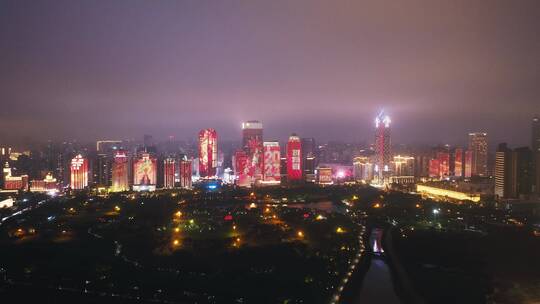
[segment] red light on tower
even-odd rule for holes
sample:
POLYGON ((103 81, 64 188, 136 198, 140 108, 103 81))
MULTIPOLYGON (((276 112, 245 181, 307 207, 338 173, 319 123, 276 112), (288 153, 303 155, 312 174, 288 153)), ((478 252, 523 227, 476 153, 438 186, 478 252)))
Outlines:
POLYGON ((292 134, 289 138, 287 145, 287 176, 289 181, 302 180, 301 157, 301 143, 300 139, 296 134, 292 134))
POLYGON ((88 185, 88 160, 80 154, 76 155, 71 161, 71 167, 70 165, 71 173, 71 178, 70 182, 72 190, 80 190, 85 189, 88 185))
POLYGON ((217 134, 216 130, 212 129, 204 129, 199 132, 199 173, 201 177, 211 177, 216 175, 217 161, 217 134))

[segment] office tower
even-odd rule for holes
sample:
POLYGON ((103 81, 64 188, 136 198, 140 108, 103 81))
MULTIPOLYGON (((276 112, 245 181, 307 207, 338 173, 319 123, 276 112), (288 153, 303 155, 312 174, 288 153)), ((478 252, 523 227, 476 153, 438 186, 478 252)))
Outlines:
POLYGON ((429 160, 429 177, 434 178, 440 178, 441 176, 441 170, 440 161, 438 158, 434 158, 429 160))
POLYGON ((315 171, 316 163, 316 146, 314 138, 302 138, 301 141, 302 149, 301 147, 302 153, 302 166, 303 174, 306 179, 313 179, 315 171))
POLYGON ((288 181, 297 181, 302 179, 301 152, 301 143, 300 139, 297 135, 293 133, 289 138, 287 144, 287 177, 288 181))
POLYGON ((533 184, 532 184, 534 172, 532 153, 528 147, 523 147, 512 150, 508 148, 506 144, 500 144, 496 152, 495 175, 495 195, 499 198, 518 198, 531 194, 533 184))
POLYGON ((499 198, 507 198, 511 196, 512 190, 512 151, 508 148, 506 142, 498 146, 495 157, 495 171, 494 178, 495 182, 494 191, 495 196, 499 198))
POLYGON ((179 167, 180 173, 179 171, 180 179, 180 187, 186 189, 191 189, 192 187, 192 160, 182 159, 180 162, 179 167))
POLYGON ((456 148, 454 152, 454 174, 452 174, 456 177, 462 177, 463 175, 463 149, 461 148, 456 148))
POLYGON ((234 155, 234 170, 236 178, 236 185, 240 187, 250 187, 252 183, 252 180, 250 176, 250 169, 248 157, 247 153, 243 150, 237 150, 234 155))
POLYGON ((515 184, 515 197, 527 196, 527 195, 531 194, 532 187, 533 171, 533 161, 531 149, 528 147, 521 147, 513 150, 512 157, 512 161, 513 171, 512 178, 515 184))
POLYGON ((417 178, 421 178, 428 177, 429 175, 429 171, 430 165, 429 163, 431 159, 429 155, 420 154, 416 154, 414 158, 415 158, 414 163, 415 161, 415 171, 414 176, 417 178))
POLYGON ((133 191, 153 191, 156 189, 157 173, 157 160, 150 153, 144 152, 133 162, 133 191))
POLYGON ((129 161, 126 150, 117 150, 114 155, 113 163, 112 168, 112 191, 115 192, 129 191, 129 161))
POLYGON ((369 157, 365 156, 358 156, 353 159, 353 175, 355 179, 355 180, 369 182, 373 179, 373 168, 374 166, 372 162, 369 157))
POLYGON ((439 160, 440 170, 440 178, 445 178, 449 177, 450 173, 450 154, 447 152, 437 152, 437 159, 439 160))
POLYGON ((83 157, 80 153, 71 160, 70 173, 70 183, 71 189, 76 190, 80 190, 85 189, 88 185, 89 177, 88 179, 89 168, 88 159, 83 157))
POLYGON ((471 176, 481 176, 483 177, 488 175, 487 160, 488 143, 487 140, 487 133, 476 132, 474 133, 469 133, 469 143, 468 150, 472 152, 472 157, 471 176))
POLYGON ((263 126, 261 122, 253 120, 253 121, 242 122, 242 146, 247 155, 248 159, 248 163, 250 174, 250 178, 253 178, 252 184, 258 180, 262 180, 264 168, 263 159, 263 126))
POLYGON ((99 153, 96 157, 93 163, 93 181, 96 186, 101 187, 107 187, 111 185, 112 177, 112 160, 109 153, 99 153))
POLYGON ((534 153, 536 153, 540 152, 540 118, 535 116, 532 120, 532 129, 531 136, 532 134, 531 144, 531 148, 534 153))
POLYGON ((464 154, 464 177, 467 178, 471 178, 472 176, 473 156, 473 152, 469 150, 466 150, 464 154))
POLYGON ((269 141, 263 143, 264 149, 264 171, 263 178, 264 182, 269 183, 279 183, 281 175, 280 174, 280 158, 281 160, 279 142, 275 141, 269 141))
POLYGON ((174 188, 175 184, 175 176, 176 172, 175 168, 176 166, 176 162, 175 158, 171 157, 168 157, 164 159, 163 164, 163 172, 164 176, 163 181, 163 187, 169 189, 170 189, 174 188))
POLYGON ((375 173, 378 179, 378 183, 381 184, 385 183, 390 174, 391 150, 390 152, 391 146, 390 127, 391 121, 389 116, 385 115, 383 111, 381 111, 375 120, 376 135, 375 136, 375 153, 376 157, 375 168, 375 173))
POLYGON ((410 156, 403 155, 398 155, 393 157, 393 164, 392 168, 393 172, 392 172, 394 176, 414 176, 414 157, 410 156))
POLYGON ((212 177, 216 175, 217 162, 217 134, 216 130, 212 129, 204 129, 199 132, 199 173, 200 177, 205 178, 212 177))

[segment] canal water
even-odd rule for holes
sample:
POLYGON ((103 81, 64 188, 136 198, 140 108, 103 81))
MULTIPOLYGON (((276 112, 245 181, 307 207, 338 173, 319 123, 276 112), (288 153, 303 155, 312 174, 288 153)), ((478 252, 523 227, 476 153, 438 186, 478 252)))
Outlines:
POLYGON ((355 303, 400 303, 399 299, 395 293, 391 270, 387 264, 382 245, 383 229, 375 228, 371 232, 369 242, 370 249, 372 255, 370 265, 362 284, 359 297, 355 303))
POLYGON ((360 295, 355 303, 361 304, 370 303, 383 303, 387 304, 400 303, 399 299, 395 293, 392 279, 391 272, 383 257, 373 256, 371 262, 369 269, 363 281, 361 288, 360 295))

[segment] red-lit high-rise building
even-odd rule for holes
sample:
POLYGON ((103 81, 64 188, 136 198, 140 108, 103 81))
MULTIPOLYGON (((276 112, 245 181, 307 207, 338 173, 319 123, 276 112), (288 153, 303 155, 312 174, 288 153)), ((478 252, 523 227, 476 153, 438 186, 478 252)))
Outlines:
POLYGON ((263 145, 263 124, 259 121, 251 120, 253 121, 242 122, 242 145, 243 149, 248 157, 249 177, 252 180, 251 183, 255 183, 255 182, 263 179, 264 164, 263 160, 264 156, 263 145))
POLYGON ((164 173, 163 186, 165 188, 170 189, 174 188, 175 184, 176 165, 176 161, 174 157, 169 157, 165 159, 164 158, 164 162, 163 173, 164 173))
POLYGON ((463 175, 463 149, 461 148, 456 148, 454 152, 454 176, 457 177, 462 177, 463 175))
POLYGON ((264 179, 263 177, 265 183, 280 183, 280 150, 279 142, 275 141, 269 142, 264 142, 264 179))
POLYGON ((449 152, 437 152, 437 157, 439 161, 440 169, 440 178, 445 178, 449 177, 450 173, 450 156, 449 152))
POLYGON ((116 192, 129 191, 129 161, 127 153, 125 150, 117 150, 114 156, 112 168, 112 191, 116 192))
POLYGON ((88 159, 83 157, 80 153, 71 160, 70 170, 70 183, 71 189, 76 190, 80 190, 85 189, 88 185, 88 176, 89 172, 88 167, 89 169, 88 159))
POLYGON ((375 174, 377 177, 379 184, 384 184, 387 180, 390 175, 390 164, 392 160, 391 149, 391 145, 390 128, 391 120, 389 116, 385 115, 383 111, 381 111, 375 120, 376 135, 375 138, 375 174))
POLYGON ((469 178, 472 176, 473 158, 473 151, 469 150, 466 150, 464 154, 464 176, 465 178, 469 178))
POLYGON ((216 175, 217 163, 217 134, 216 130, 212 129, 204 129, 199 132, 199 175, 204 178, 212 177, 216 175))
POLYGON ((137 158, 133 164, 133 190, 138 191, 153 191, 156 189, 157 171, 157 159, 149 153, 144 152, 137 158))
POLYGON ((252 182, 249 163, 248 156, 244 150, 239 150, 235 152, 234 159, 234 170, 236 178, 236 185, 242 187, 251 187, 252 182))
POLYGON ((185 159, 181 160, 179 165, 180 187, 184 188, 185 189, 191 189, 192 187, 192 161, 190 160, 185 159))
POLYGON ((296 134, 292 134, 289 138, 287 144, 287 177, 288 181, 297 181, 302 179, 302 166, 301 159, 302 161, 301 152, 301 140, 296 134))

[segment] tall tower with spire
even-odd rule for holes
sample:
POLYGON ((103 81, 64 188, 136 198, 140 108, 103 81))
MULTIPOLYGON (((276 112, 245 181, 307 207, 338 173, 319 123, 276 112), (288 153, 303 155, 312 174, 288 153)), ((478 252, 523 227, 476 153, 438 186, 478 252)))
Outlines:
POLYGON ((376 156, 375 167, 375 171, 379 184, 382 184, 386 182, 390 175, 391 149, 391 128, 390 130, 391 121, 390 117, 383 112, 385 111, 381 111, 375 119, 375 150, 376 156))

